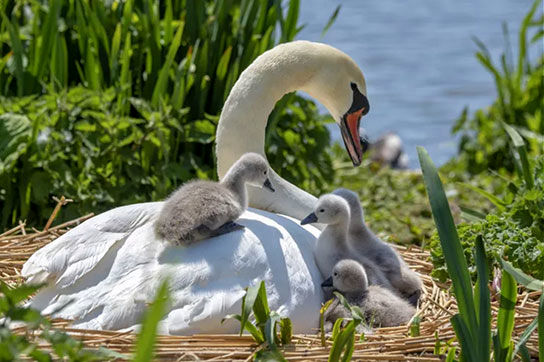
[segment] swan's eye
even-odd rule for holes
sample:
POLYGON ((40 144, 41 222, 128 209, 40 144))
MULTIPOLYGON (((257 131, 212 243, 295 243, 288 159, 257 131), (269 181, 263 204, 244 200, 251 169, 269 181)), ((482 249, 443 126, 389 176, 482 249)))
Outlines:
POLYGON ((336 272, 335 271, 334 276, 337 276, 339 274, 336 272))
POLYGON ((324 209, 320 209, 319 212, 323 213, 325 210, 324 209))
POLYGON ((267 171, 264 171, 265 176, 267 173, 267 171))

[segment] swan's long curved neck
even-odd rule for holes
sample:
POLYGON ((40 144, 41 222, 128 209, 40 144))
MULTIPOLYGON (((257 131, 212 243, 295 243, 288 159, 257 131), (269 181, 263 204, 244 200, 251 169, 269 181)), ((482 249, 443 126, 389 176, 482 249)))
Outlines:
MULTIPOLYGON (((304 90, 310 93, 309 84, 319 65, 306 55, 295 52, 286 57, 280 46, 273 49, 255 60, 241 75, 225 103, 218 126, 216 141, 217 167, 219 177, 221 180, 228 170, 241 155, 247 152, 254 152, 265 156, 265 134, 268 117, 277 102, 284 94, 297 90, 304 90)), ((312 211, 317 199, 313 196, 283 179, 273 171, 269 178, 276 192, 272 193, 248 185, 249 206, 302 219, 312 211)))

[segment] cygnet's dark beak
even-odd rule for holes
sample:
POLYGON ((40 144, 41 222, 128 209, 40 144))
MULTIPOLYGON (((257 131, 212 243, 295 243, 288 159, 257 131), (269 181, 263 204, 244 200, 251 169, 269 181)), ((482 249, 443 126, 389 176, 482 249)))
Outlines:
POLYGON ((333 281, 332 276, 330 277, 324 281, 321 285, 321 287, 332 287, 333 285, 333 281))
POLYGON ((264 183, 263 186, 265 188, 272 192, 275 192, 275 190, 272 186, 270 180, 267 178, 264 183))
POLYGON ((310 214, 299 223, 302 225, 303 225, 311 223, 317 222, 318 219, 315 213, 311 212, 313 213, 310 214))

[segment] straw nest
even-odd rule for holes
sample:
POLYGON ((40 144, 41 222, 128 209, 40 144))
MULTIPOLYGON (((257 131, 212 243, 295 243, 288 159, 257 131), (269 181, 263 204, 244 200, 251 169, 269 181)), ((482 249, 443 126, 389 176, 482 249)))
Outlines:
MULTIPOLYGON (((455 299, 448 291, 448 285, 438 283, 429 276, 432 269, 428 252, 417 247, 398 247, 399 251, 408 264, 421 275, 424 283, 424 293, 417 314, 421 319, 418 337, 410 337, 410 326, 403 326, 376 329, 373 335, 366 335, 363 341, 357 341, 352 359, 398 361, 406 360, 417 361, 434 361, 443 360, 446 348, 440 349, 442 355, 435 354, 436 346, 457 345, 455 335, 450 323, 450 318, 457 310, 455 299)), ((158 336, 156 358, 171 360, 230 360, 235 359, 250 360, 258 348, 250 336, 226 335, 195 335, 191 336, 158 336)), ((92 216, 92 214, 80 218, 54 227, 50 227, 52 220, 58 211, 57 209, 43 231, 26 229, 24 223, 0 235, 0 275, 2 280, 12 286, 24 282, 19 272, 26 260, 37 250, 92 216)), ((103 346, 122 353, 129 353, 133 351, 136 335, 129 332, 82 330, 70 328, 69 320, 53 320, 54 326, 65 330, 73 336, 82 340, 89 347, 103 346)), ((327 360, 331 342, 327 341, 325 347, 321 346, 320 336, 317 330, 315 334, 294 336, 291 344, 281 349, 288 360, 298 361, 305 360, 327 360)), ((515 316, 514 338, 516 341, 524 330, 537 316, 539 292, 530 292, 522 290, 518 297, 515 316)), ((538 344, 536 330, 526 344, 531 355, 538 356, 538 344)), ((493 321, 498 310, 498 296, 494 295, 492 303, 493 321)), ((15 332, 25 333, 20 328, 15 332)))

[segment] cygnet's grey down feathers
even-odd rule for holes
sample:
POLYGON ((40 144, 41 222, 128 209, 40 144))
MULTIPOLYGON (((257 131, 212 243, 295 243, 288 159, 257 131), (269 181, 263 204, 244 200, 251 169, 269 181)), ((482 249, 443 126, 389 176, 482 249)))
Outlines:
POLYGON ((315 211, 300 222, 303 224, 314 222, 322 223, 327 225, 318 238, 314 252, 316 262, 324 278, 330 275, 335 264, 342 259, 355 259, 361 263, 365 268, 369 283, 373 285, 380 285, 386 288, 392 289, 390 282, 378 266, 372 259, 353 251, 348 244, 348 226, 350 219, 350 212, 348 204, 341 196, 327 194, 320 197, 314 209, 315 211))
POLYGON ((165 203, 156 224, 156 232, 166 239, 176 244, 188 244, 212 236, 213 231, 226 223, 237 219, 243 212, 245 208, 231 191, 218 183, 209 181, 195 180, 185 184, 175 192, 165 203))
POLYGON ((339 188, 332 193, 346 199, 350 209, 350 220, 348 236, 348 243, 351 249, 358 254, 374 261, 375 263, 383 272, 392 286, 414 305, 416 305, 422 292, 422 283, 417 273, 410 269, 397 252, 389 245, 376 236, 366 225, 364 221, 363 211, 357 194, 350 190, 339 188))
MULTIPOLYGON (((387 327, 400 325, 408 323, 415 313, 415 308, 406 301, 390 291, 380 286, 374 285, 368 285, 367 278, 364 267, 360 265, 357 261, 345 259, 337 263, 330 278, 322 284, 326 286, 332 283, 333 288, 342 294, 351 305, 359 306, 365 318, 365 323, 368 326, 381 327, 387 327)), ((341 302, 336 298, 324 314, 326 331, 331 329, 337 318, 351 318, 351 312, 345 308, 341 302)))
POLYGON ((197 241, 243 228, 244 227, 233 222, 247 209, 247 198, 246 183, 267 188, 271 191, 274 191, 268 178, 268 165, 263 156, 253 153, 246 153, 235 163, 220 182, 195 180, 184 184, 167 199, 155 224, 155 230, 162 238, 178 245, 187 245, 197 241))

